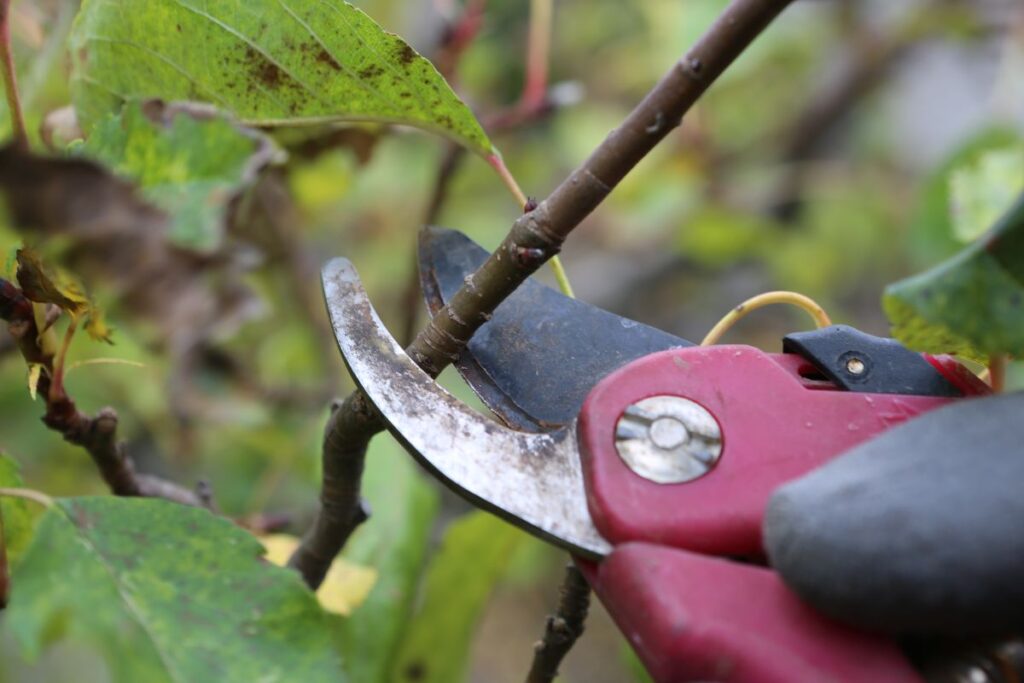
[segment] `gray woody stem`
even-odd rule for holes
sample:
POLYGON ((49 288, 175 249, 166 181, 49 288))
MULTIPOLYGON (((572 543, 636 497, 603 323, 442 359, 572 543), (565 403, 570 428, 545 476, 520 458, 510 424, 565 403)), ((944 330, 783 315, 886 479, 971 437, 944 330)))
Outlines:
MULTIPOLYGON (((732 63, 792 0, 733 0, 695 46, 669 70, 619 127, 612 131, 588 159, 532 211, 517 220, 499 247, 406 349, 409 355, 428 373, 436 377, 445 367, 457 359, 476 330, 488 319, 496 307, 536 270, 559 251, 568 234, 586 218, 637 163, 680 122, 682 117, 713 81, 732 63)), ((332 500, 331 508, 323 507, 313 529, 290 560, 290 566, 298 568, 312 588, 318 586, 331 560, 358 523, 355 508, 343 510, 332 500)), ((332 417, 325 443, 348 443, 345 449, 324 449, 324 471, 360 470, 369 438, 384 427, 366 400, 357 393, 347 399, 340 412, 351 406, 364 412, 360 419, 332 417), (359 460, 359 464, 340 465, 332 460, 339 454, 359 460), (343 431, 352 422, 358 425, 354 432, 343 431)), ((350 482, 345 488, 358 491, 358 483, 350 482)), ((324 501, 329 497, 325 480, 324 501)), ((359 498, 348 496, 350 502, 359 498)))
POLYGON ((565 578, 560 589, 559 601, 555 614, 549 616, 546 623, 544 636, 535 644, 533 661, 525 683, 551 683, 558 674, 559 666, 566 655, 583 632, 590 602, 590 587, 580 570, 571 562, 566 568, 565 578))

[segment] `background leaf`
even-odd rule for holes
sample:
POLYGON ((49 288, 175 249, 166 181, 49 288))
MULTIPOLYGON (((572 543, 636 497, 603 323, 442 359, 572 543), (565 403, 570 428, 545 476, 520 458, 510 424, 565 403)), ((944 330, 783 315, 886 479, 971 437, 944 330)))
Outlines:
POLYGON ((86 640, 103 651, 116 681, 178 682, 215 681, 341 681, 341 663, 330 642, 329 619, 295 573, 260 560, 263 548, 256 539, 229 522, 204 511, 157 500, 102 497, 62 499, 44 516, 34 540, 11 580, 15 588, 4 621, 31 658, 62 634, 86 640))
POLYGON ((269 137, 235 123, 209 106, 186 103, 166 104, 157 100, 128 102, 120 113, 105 117, 96 126, 86 142, 75 148, 78 152, 105 165, 117 175, 134 182, 140 189, 143 197, 170 217, 169 239, 180 246, 203 252, 213 251, 221 244, 232 200, 255 182, 259 171, 282 155, 269 137))
MULTIPOLYGON (((912 258, 918 268, 926 268, 957 253, 963 246, 962 240, 957 239, 954 229, 954 220, 950 210, 953 202, 951 180, 958 170, 977 164, 986 155, 1015 148, 1021 143, 1021 135, 1017 130, 1003 126, 993 126, 981 130, 959 142, 923 180, 919 193, 919 199, 910 223, 909 244, 912 258)), ((986 229, 991 222, 981 228, 986 229)))
MULTIPOLYGON (((7 549, 8 561, 10 565, 15 565, 24 552, 31 538, 33 527, 33 514, 29 507, 30 503, 24 499, 5 497, 0 497, 0 507, 2 511, 4 526, 4 538, 7 549)), ((23 484, 17 463, 10 457, 0 451, 0 488, 20 488, 23 484)))
POLYGON ((361 10, 338 0, 149 0, 85 0, 69 41, 73 63, 72 97, 82 126, 87 132, 105 115, 118 110, 124 100, 152 97, 210 102, 253 125, 276 125, 335 120, 369 120, 406 124, 441 133, 485 156, 495 152, 480 125, 431 64, 397 36, 384 31, 361 10))
POLYGON ((422 605, 409 626, 393 671, 392 680, 422 683, 446 683, 463 680, 475 627, 492 592, 506 570, 509 558, 525 537, 523 531, 487 513, 478 511, 470 513, 452 523, 445 534, 441 549, 432 561, 425 584, 422 605))
POLYGON ((951 259, 928 271, 889 286, 885 291, 883 306, 893 326, 893 334, 911 348, 934 353, 955 353, 977 359, 981 356, 1002 353, 1018 356, 1024 353, 1024 192, 1014 205, 985 236, 951 259))
POLYGON ((998 220, 1007 207, 1011 204, 1024 185, 1024 142, 1006 148, 990 151, 981 156, 975 163, 956 169, 950 177, 951 210, 954 235, 963 242, 969 242, 978 237, 998 220))
MULTIPOLYGON (((378 577, 376 570, 350 562, 337 556, 332 563, 323 581, 316 591, 318 601, 325 610, 341 615, 348 616, 363 603, 376 582, 378 577)), ((266 559, 275 565, 285 567, 289 559, 299 545, 301 539, 289 534, 272 534, 259 537, 266 551, 266 559)))
POLYGON ((363 481, 363 493, 373 509, 371 518, 359 528, 346 547, 342 557, 348 561, 375 568, 378 573, 378 580, 362 605, 338 627, 338 636, 342 652, 360 654, 347 658, 347 670, 352 680, 362 683, 386 683, 403 633, 406 629, 426 557, 430 534, 438 508, 438 495, 406 452, 389 435, 373 439, 367 458, 363 481))

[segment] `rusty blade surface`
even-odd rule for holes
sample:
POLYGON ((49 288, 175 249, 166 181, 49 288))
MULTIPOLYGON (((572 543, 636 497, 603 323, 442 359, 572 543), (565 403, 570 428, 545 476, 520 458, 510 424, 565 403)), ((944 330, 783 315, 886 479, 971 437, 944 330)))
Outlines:
POLYGON ((588 512, 574 424, 560 431, 540 434, 513 431, 469 409, 421 370, 387 331, 374 310, 351 262, 338 258, 325 265, 322 276, 328 310, 341 352, 351 375, 382 416, 392 434, 426 467, 448 486, 479 507, 500 516, 527 531, 579 555, 597 559, 611 551, 608 542, 599 535, 588 512))

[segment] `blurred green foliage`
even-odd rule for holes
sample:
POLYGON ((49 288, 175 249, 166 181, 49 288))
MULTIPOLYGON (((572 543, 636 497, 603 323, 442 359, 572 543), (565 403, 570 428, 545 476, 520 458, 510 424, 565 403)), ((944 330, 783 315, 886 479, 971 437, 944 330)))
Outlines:
MULTIPOLYGON (((989 177, 1020 153, 1024 110, 995 106, 1014 99, 1024 52, 1017 15, 936 14, 924 30, 914 12, 931 13, 931 3, 880 12, 877 3, 796 3, 705 97, 677 131, 636 168, 566 244, 565 263, 579 297, 696 340, 742 299, 770 289, 796 289, 822 302, 835 319, 880 334, 888 329, 879 300, 885 284, 937 264, 963 247, 953 226, 998 209, 989 177), (858 64, 866 70, 849 101, 823 118, 810 115, 858 64), (984 66, 964 81, 931 70, 929 56, 984 66), (914 102, 909 85, 943 79, 949 99, 914 102), (920 130, 934 131, 929 150, 907 143, 920 130)), ((352 258, 386 322, 395 332, 406 326, 416 229, 425 216, 446 141, 407 128, 331 127, 272 133, 289 160, 268 170, 243 198, 216 251, 193 276, 205 286, 238 280, 250 293, 243 310, 212 307, 214 324, 191 336, 189 319, 154 319, 130 304, 126 283, 109 271, 76 271, 110 314, 115 348, 76 338, 68 362, 111 356, 143 364, 78 366, 67 377, 68 392, 87 413, 111 404, 120 412, 120 432, 139 467, 188 483, 207 480, 223 513, 253 526, 280 519, 290 533, 303 534, 317 507, 320 439, 329 398, 351 389, 319 301, 318 266, 335 254, 352 258)), ((522 679, 560 572, 562 554, 482 516, 462 519, 468 508, 446 495, 385 435, 374 440, 364 489, 375 515, 352 539, 345 558, 378 569, 379 580, 365 603, 331 630, 355 681, 412 680, 397 662, 423 664, 426 673, 499 683, 522 679), (491 652, 514 650, 509 667, 480 670, 491 652), (493 613, 486 602, 496 586, 517 596, 493 613)), ((726 4, 721 0, 561 0, 556 6, 550 73, 561 103, 550 115, 492 136, 526 193, 543 197, 611 130, 726 4)), ((58 497, 105 493, 90 459, 40 424, 42 405, 27 395, 27 369, 15 351, 0 354, 0 449, 18 459, 27 485, 58 497)), ((45 149, 38 132, 46 114, 71 102, 66 44, 76 0, 13 1, 14 50, 34 148, 45 149)), ((463 54, 452 82, 482 120, 516 102, 522 87, 529 4, 515 0, 490 0, 481 32, 463 54)), ((483 160, 468 156, 454 174, 438 220, 493 248, 520 211, 483 160)), ((62 640, 31 666, 20 661, 4 614, 0 619, 0 681, 112 679, 101 658, 73 638, 62 640)), ((435 55, 449 2, 407 0, 364 0, 354 4, 428 56, 435 55)), ((587 645, 613 629, 595 606, 595 616, 564 668, 564 681, 620 681, 635 667, 614 649, 587 645)), ((769 309, 742 322, 726 339, 777 349, 779 336, 806 323, 799 314, 769 309)), ((9 255, 24 239, 7 220, 0 224, 0 254, 9 255)), ((228 146, 210 143, 218 161, 229 164, 228 146)), ((450 372, 442 380, 464 397, 467 392, 450 372)), ((154 281, 153 296, 183 297, 154 281)), ((1010 385, 1024 386, 1024 371, 1014 366, 1010 385)), ((62 246, 72 270, 76 251, 62 246)))

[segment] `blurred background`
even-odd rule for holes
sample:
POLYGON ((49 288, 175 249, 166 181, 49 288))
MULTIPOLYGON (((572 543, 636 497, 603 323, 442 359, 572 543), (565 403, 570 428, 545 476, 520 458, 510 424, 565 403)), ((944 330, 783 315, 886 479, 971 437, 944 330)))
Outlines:
MULTIPOLYGON (((796 289, 820 302, 836 321, 884 335, 888 328, 879 302, 884 285, 936 263, 963 246, 953 235, 951 180, 960 171, 1024 174, 1024 7, 1019 0, 817 1, 797 1, 567 242, 562 257, 578 298, 698 342, 721 316, 745 298, 773 289, 796 289)), ((247 210, 238 212, 224 252, 195 270, 186 287, 125 294, 113 265, 78 273, 105 307, 116 330, 114 348, 78 338, 71 359, 119 358, 144 365, 85 365, 68 375, 69 392, 87 412, 114 405, 137 466, 185 482, 208 481, 224 514, 301 536, 316 510, 321 433, 329 400, 352 389, 324 315, 317 270, 326 259, 341 254, 354 261, 379 311, 397 336, 422 327, 426 313, 415 287, 413 252, 417 229, 433 212, 436 223, 461 230, 489 249, 496 246, 520 211, 485 162, 468 156, 453 169, 441 209, 429 212, 448 143, 415 130, 340 127, 329 130, 277 132, 290 159, 264 176, 247 210)), ((486 0, 478 32, 455 60, 450 47, 464 9, 459 0, 368 0, 354 3, 440 65, 485 124, 525 193, 542 199, 592 150, 699 35, 727 3, 715 0, 555 0, 547 107, 517 122, 506 116, 523 91, 530 2, 523 0, 486 0)), ((522 681, 560 581, 565 555, 518 534, 479 605, 479 622, 465 634, 471 682, 522 681)), ((106 493, 88 458, 39 423, 42 406, 28 397, 25 364, 0 330, 0 449, 19 459, 28 485, 56 496, 106 493)), ((78 5, 73 0, 14 0, 14 48, 31 128, 69 101, 64 40, 78 5)), ((597 604, 584 636, 566 660, 563 681, 632 681, 637 665, 597 604)), ((67 642, 32 666, 16 663, 9 641, 0 639, 0 681, 73 680, 104 679, 102 663, 67 642)), ((782 334, 811 325, 801 312, 771 307, 745 318, 725 339, 777 351, 782 334)), ((385 435, 377 438, 369 461, 380 482, 369 502, 379 514, 400 503, 390 498, 388 481, 408 460, 385 435)), ((469 509, 453 496, 441 492, 440 514, 429 528, 435 548, 447 523, 469 509)), ((6 259, 21 237, 5 224, 0 241, 6 259)), ((457 375, 448 372, 443 381, 464 397, 457 375)), ((411 668, 396 675, 401 680, 418 680, 411 668)))

